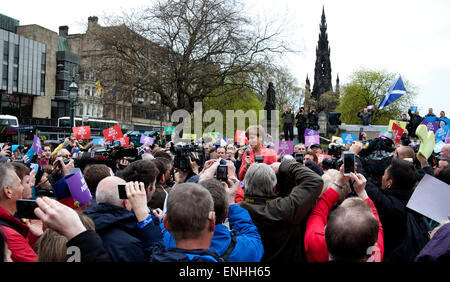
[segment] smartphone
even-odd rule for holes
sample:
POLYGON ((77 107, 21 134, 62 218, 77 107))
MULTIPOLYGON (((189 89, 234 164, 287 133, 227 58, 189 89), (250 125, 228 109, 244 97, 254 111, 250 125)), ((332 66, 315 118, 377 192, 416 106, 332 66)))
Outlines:
POLYGON ((39 207, 38 206, 35 200, 21 199, 20 199, 16 201, 17 212, 16 213, 16 217, 20 218, 33 219, 39 219, 34 213, 35 208, 39 207))
POLYGON ((259 155, 255 156, 255 162, 259 163, 263 163, 264 159, 263 156, 259 155))
POLYGON ((355 153, 350 151, 344 151, 343 159, 344 169, 344 176, 348 176, 353 172, 354 174, 355 170, 355 153))
POLYGON ((217 169, 216 175, 216 179, 220 181, 225 181, 225 183, 228 179, 228 166, 226 165, 219 165, 217 169))
POLYGON ((302 153, 295 153, 294 157, 295 157, 296 162, 301 163, 305 162, 304 161, 304 154, 302 153))
POLYGON ((118 188, 119 196, 120 199, 127 199, 127 195, 125 187, 127 185, 123 184, 118 184, 118 188))

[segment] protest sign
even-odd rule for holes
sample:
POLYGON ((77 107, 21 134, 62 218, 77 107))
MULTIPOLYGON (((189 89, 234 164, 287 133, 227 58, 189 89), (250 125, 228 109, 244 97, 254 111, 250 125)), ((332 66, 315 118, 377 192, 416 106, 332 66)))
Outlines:
POLYGON ((353 141, 357 141, 357 137, 356 134, 352 134, 344 133, 342 135, 343 144, 352 144, 353 141))
POLYGON ((308 147, 315 144, 320 144, 320 138, 318 132, 319 131, 312 130, 308 128, 305 131, 305 136, 304 134, 305 140, 305 146, 308 147))
POLYGON ((83 176, 81 172, 78 168, 77 172, 70 176, 66 178, 66 182, 73 200, 75 206, 81 206, 85 204, 90 202, 92 200, 92 196, 83 176))
POLYGON ((284 155, 289 154, 293 154, 294 142, 295 141, 278 141, 275 145, 275 149, 278 154, 281 153, 284 155))
POLYGON ((450 128, 449 126, 445 126, 440 128, 435 132, 436 142, 442 141, 445 141, 446 137, 449 133, 450 132, 450 128))
POLYGON ((392 127, 392 135, 393 139, 396 144, 400 142, 402 136, 404 131, 404 129, 403 129, 395 123, 394 123, 392 127))
POLYGON ((377 137, 381 137, 392 138, 392 134, 389 132, 385 130, 381 130, 379 136, 377 137))
POLYGON ((106 141, 113 141, 123 136, 122 130, 121 129, 119 125, 116 125, 102 131, 106 141))
POLYGON ((424 124, 427 127, 428 131, 433 131, 434 134, 439 128, 440 127, 439 122, 435 121, 436 122, 424 121, 420 124, 424 124))
POLYGON ((319 165, 321 162, 322 164, 322 161, 326 158, 332 159, 333 157, 331 155, 323 154, 317 154, 318 160, 319 165))
POLYGON ((142 144, 146 144, 150 146, 153 144, 154 140, 153 138, 142 134, 140 139, 140 143, 142 144))
POLYGON ((164 134, 166 135, 170 135, 174 133, 175 127, 176 126, 165 126, 164 129, 164 134))
POLYGON ((412 195, 407 204, 407 208, 409 208, 437 222, 441 222, 448 219, 448 215, 450 214, 450 187, 447 183, 443 182, 432 176, 425 174, 425 175, 414 190, 412 195))
MULTIPOLYGON (((41 140, 35 135, 34 134, 33 144, 32 146, 34 151, 39 155, 42 154, 42 149, 41 140)), ((31 157, 30 160, 31 162, 31 157)))
POLYGON ((244 145, 245 143, 246 136, 245 135, 245 130, 236 130, 235 139, 235 143, 240 145, 244 145))
POLYGON ((90 126, 83 126, 79 127, 73 127, 73 132, 76 136, 77 141, 78 140, 89 139, 91 138, 91 130, 90 126))
POLYGON ((411 112, 414 113, 418 111, 418 107, 417 106, 413 106, 412 108, 411 106, 411 112))
POLYGON ((197 138, 196 134, 183 133, 182 138, 183 139, 193 140, 197 138))
POLYGON ((105 139, 106 138, 94 138, 93 141, 93 145, 98 145, 96 144, 100 145, 104 145, 105 139))
POLYGON ((124 147, 128 147, 129 145, 129 137, 123 137, 123 136, 113 141, 118 142, 119 142, 119 145, 124 147))
POLYGON ((391 132, 392 130, 392 125, 395 123, 396 124, 403 129, 406 129, 407 122, 394 120, 390 120, 388 128, 388 131, 391 132))

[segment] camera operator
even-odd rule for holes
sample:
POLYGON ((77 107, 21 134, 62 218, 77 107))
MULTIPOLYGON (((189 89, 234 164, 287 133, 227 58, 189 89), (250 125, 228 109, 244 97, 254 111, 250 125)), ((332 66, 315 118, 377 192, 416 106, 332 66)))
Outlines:
POLYGON ((318 124, 319 116, 315 109, 313 108, 312 107, 309 111, 307 118, 308 118, 308 128, 312 129, 313 130, 319 130, 320 128, 318 124))
POLYGON ((262 238, 264 249, 263 262, 301 262, 306 261, 303 241, 304 237, 304 224, 309 212, 314 205, 321 191, 323 182, 320 176, 301 164, 294 161, 284 161, 281 163, 277 162, 270 165, 259 163, 255 163, 250 167, 245 176, 245 199, 238 204, 248 211, 262 238))

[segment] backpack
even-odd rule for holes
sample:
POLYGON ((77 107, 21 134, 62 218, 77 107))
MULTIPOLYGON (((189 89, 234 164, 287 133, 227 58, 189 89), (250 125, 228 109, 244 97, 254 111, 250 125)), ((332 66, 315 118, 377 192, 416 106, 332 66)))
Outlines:
POLYGON ((406 218, 406 233, 404 238, 402 242, 399 246, 395 248, 389 256, 384 259, 384 261, 393 262, 413 262, 415 258, 419 253, 423 249, 430 239, 429 238, 428 233, 431 229, 426 217, 412 210, 407 209, 406 218))

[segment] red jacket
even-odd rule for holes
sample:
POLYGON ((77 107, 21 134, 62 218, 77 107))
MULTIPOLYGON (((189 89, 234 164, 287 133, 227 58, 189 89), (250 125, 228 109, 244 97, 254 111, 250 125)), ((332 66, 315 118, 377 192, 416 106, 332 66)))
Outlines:
POLYGON ((13 216, 7 211, 4 208, 0 207, 0 220, 6 223, 12 227, 10 227, 0 224, 0 227, 4 235, 6 242, 11 253, 11 258, 13 262, 37 262, 37 254, 33 251, 34 245, 39 237, 33 235, 30 231, 27 225, 21 222, 20 220, 13 216))
MULTIPOLYGON (((327 223, 327 216, 333 205, 337 202, 339 195, 335 190, 330 188, 324 192, 313 209, 307 222, 305 237, 305 249, 308 262, 325 262, 329 261, 328 256, 328 252, 326 244, 324 230, 327 223)), ((368 197, 365 201, 370 207, 379 224, 378 241, 377 246, 379 251, 380 261, 382 261, 384 250, 383 229, 376 209, 372 201, 368 197)))
MULTIPOLYGON (((275 162, 277 162, 277 156, 274 150, 266 148, 267 147, 263 146, 262 147, 260 151, 257 155, 262 155, 264 159, 264 161, 263 162, 269 165, 275 162)), ((244 154, 242 158, 242 164, 240 168, 239 175, 238 173, 239 180, 243 180, 247 171, 248 168, 245 167, 245 158, 247 157, 247 153, 245 151, 244 154)), ((254 149, 250 149, 251 164, 255 162, 255 154, 253 150, 254 149)))

